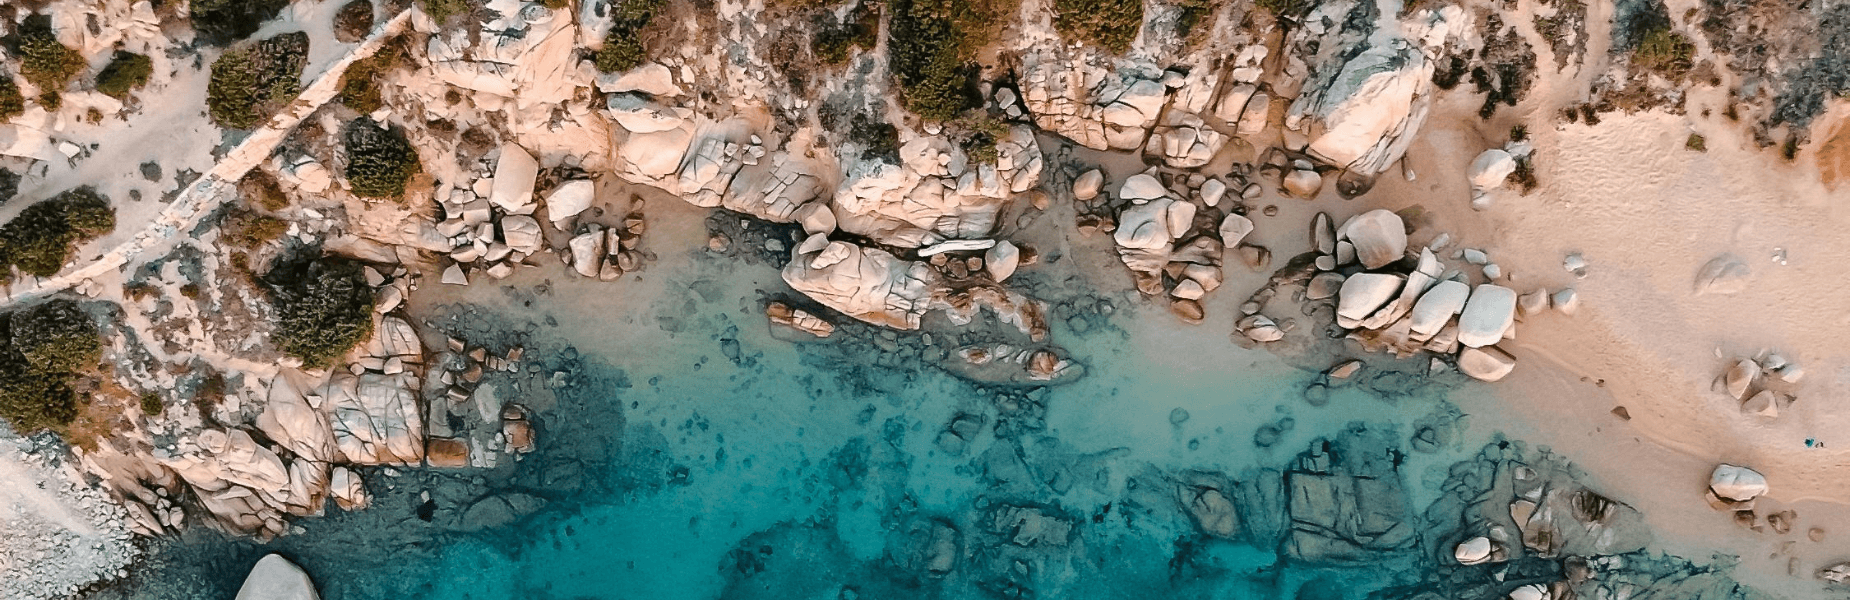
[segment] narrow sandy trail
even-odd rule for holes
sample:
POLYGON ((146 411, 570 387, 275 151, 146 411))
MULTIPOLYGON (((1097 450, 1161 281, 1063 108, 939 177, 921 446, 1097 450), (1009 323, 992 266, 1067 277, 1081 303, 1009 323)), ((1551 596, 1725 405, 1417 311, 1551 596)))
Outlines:
MULTIPOLYGON (((105 275, 126 265, 144 254, 158 256, 171 247, 190 229, 234 193, 238 181, 250 170, 266 159, 293 129, 339 93, 341 77, 350 65, 373 55, 390 39, 404 30, 412 12, 407 9, 386 22, 344 57, 332 64, 289 105, 220 159, 215 166, 192 183, 163 211, 132 238, 102 253, 98 259, 74 268, 68 268, 54 277, 18 284, 9 289, 0 307, 55 293, 105 275)), ((89 160, 106 160, 106 157, 93 157, 89 160)))

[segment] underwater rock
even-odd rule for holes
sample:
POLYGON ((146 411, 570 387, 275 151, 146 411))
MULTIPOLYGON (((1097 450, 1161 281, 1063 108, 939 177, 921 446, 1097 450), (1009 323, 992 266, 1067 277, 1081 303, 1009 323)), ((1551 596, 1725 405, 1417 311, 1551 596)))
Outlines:
POLYGON ((1225 490, 1233 489, 1224 475, 1207 473, 1192 473, 1184 476, 1184 481, 1177 485, 1178 499, 1203 533, 1225 539, 1235 539, 1240 532, 1240 520, 1234 504, 1225 490))
POLYGON ((1319 439, 1296 460, 1296 467, 1286 473, 1291 527, 1285 550, 1292 558, 1320 564, 1372 564, 1411 550, 1418 537, 1407 494, 1401 484, 1397 461, 1398 445, 1391 432, 1356 424, 1333 439, 1319 439))
POLYGON ((888 557, 899 569, 930 578, 942 578, 954 570, 959 554, 959 532, 954 526, 940 519, 930 518, 917 518, 905 528, 897 531, 889 538, 888 557))

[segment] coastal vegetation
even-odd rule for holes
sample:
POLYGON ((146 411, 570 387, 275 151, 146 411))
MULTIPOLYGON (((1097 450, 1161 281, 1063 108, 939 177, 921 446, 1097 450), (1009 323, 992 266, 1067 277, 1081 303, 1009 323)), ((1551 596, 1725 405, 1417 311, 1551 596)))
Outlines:
MULTIPOLYGON (((1091 44, 1117 54, 1125 53, 1137 37, 1143 25, 1143 4, 1141 0, 1053 0, 1054 26, 1066 39, 1091 44)), ((1189 0, 1193 4, 1205 4, 1207 0, 1189 0)))
POLYGON ((0 268, 11 267, 33 276, 48 277, 57 273, 75 250, 76 244, 113 231, 115 224, 115 213, 107 200, 90 188, 84 187, 65 192, 55 197, 29 206, 11 221, 0 227, 0 268))
POLYGON ((273 337, 278 348, 313 368, 327 367, 372 334, 374 293, 366 284, 360 264, 333 256, 279 263, 263 278, 277 315, 273 337))
POLYGON ((300 77, 306 62, 310 42, 305 32, 293 32, 265 39, 250 47, 228 51, 213 63, 207 90, 207 105, 213 122, 227 129, 249 129, 259 124, 295 98, 301 91, 300 77))
POLYGON ((79 372, 94 368, 101 355, 101 345, 94 322, 73 301, 59 299, 9 313, 0 319, 0 414, 18 431, 25 432, 67 425, 78 416, 79 398, 72 385, 79 372))
POLYGON ((399 198, 403 196, 409 179, 423 169, 415 150, 399 130, 383 127, 368 117, 360 117, 348 126, 345 135, 345 146, 347 153, 346 176, 355 195, 372 198, 399 198))

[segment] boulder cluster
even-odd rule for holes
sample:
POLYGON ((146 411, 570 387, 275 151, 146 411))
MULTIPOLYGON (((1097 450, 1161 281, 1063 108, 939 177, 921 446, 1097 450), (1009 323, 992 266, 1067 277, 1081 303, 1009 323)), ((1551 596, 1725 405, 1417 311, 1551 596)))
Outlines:
MULTIPOLYGON (((1480 279, 1459 268, 1448 268, 1428 246, 1415 253, 1408 252, 1408 231, 1401 216, 1379 208, 1350 218, 1339 227, 1322 212, 1314 218, 1310 232, 1317 254, 1313 263, 1317 273, 1306 282, 1305 299, 1313 301, 1335 300, 1335 324, 1372 351, 1388 351, 1405 358, 1421 351, 1452 357, 1460 372, 1484 381, 1498 381, 1514 370, 1515 358, 1496 344, 1514 338, 1516 322, 1554 308, 1571 313, 1576 305, 1574 290, 1564 289, 1552 295, 1541 289, 1521 293, 1498 283, 1503 274, 1481 251, 1468 249, 1454 255, 1480 271, 1480 279)), ((1278 338, 1253 316, 1241 327, 1254 341, 1272 341, 1278 338)))
POLYGON ((1740 403, 1741 412, 1768 419, 1777 418, 1781 410, 1796 401, 1794 389, 1804 376, 1804 368, 1777 353, 1764 351, 1758 357, 1738 359, 1713 381, 1712 390, 1740 403))

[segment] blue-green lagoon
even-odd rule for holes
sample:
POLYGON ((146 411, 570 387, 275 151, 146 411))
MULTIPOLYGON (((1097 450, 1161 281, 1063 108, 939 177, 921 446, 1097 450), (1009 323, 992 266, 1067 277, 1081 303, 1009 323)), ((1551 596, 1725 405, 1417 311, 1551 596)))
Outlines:
MULTIPOLYGON (((1321 373, 1336 360, 1324 347, 1277 354, 1232 345, 1223 326, 1188 326, 1137 299, 1124 281, 1099 275, 1079 249, 1019 275, 1021 287, 1049 305, 1052 338, 1086 369, 1083 377, 1048 388, 967 381, 939 367, 953 348, 1009 329, 981 321, 963 329, 930 319, 923 332, 895 332, 837 319, 836 335, 819 340, 772 328, 763 317, 767 300, 794 300, 771 262, 658 242, 655 265, 614 285, 529 271, 494 286, 428 290, 412 300, 428 343, 450 335, 493 347, 525 346, 524 370, 486 380, 531 409, 539 440, 536 452, 486 470, 367 469, 372 508, 297 521, 291 534, 263 544, 195 527, 178 539, 160 540, 130 578, 92 595, 98 598, 231 598, 253 563, 274 551, 303 566, 329 600, 401 598, 485 599, 1214 598, 1315 600, 1501 598, 1535 589, 1598 598, 1751 598, 1721 570, 1659 555, 1636 510, 1598 492, 1566 459, 1520 442, 1525 424, 1473 421, 1468 408, 1494 402, 1487 387, 1455 373, 1428 375, 1425 361, 1373 356, 1355 377, 1333 381, 1321 373), (1458 547, 1476 536, 1491 539, 1491 556, 1461 566, 1458 547)), ((690 211, 653 227, 658 239, 696 239, 701 220, 690 211)))

